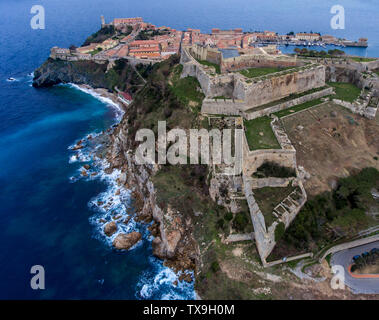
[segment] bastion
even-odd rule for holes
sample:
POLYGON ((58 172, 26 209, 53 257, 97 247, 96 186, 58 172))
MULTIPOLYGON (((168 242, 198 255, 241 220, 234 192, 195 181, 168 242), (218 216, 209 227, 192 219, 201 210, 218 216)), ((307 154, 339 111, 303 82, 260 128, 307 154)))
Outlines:
POLYGON ((214 48, 194 45, 182 47, 181 60, 183 67, 182 77, 192 76, 197 78, 206 97, 206 101, 201 112, 213 114, 227 114, 231 115, 242 114, 242 111, 250 110, 274 101, 279 100, 292 94, 297 94, 325 86, 325 66, 314 63, 307 64, 292 57, 282 55, 254 54, 248 54, 237 57, 223 59, 221 52, 214 48), (263 76, 249 78, 238 71, 248 68, 258 68, 256 67, 282 68, 283 70, 263 76), (210 99, 216 97, 222 97, 218 102, 210 103, 210 99), (219 65, 219 74, 212 64, 219 65), (209 62, 204 65, 204 61, 209 62))

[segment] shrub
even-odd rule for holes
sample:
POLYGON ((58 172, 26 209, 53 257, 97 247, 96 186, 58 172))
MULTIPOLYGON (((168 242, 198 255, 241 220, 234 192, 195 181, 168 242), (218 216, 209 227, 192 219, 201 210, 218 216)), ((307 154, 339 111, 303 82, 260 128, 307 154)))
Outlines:
POLYGON ((233 218, 233 214, 231 212, 227 212, 225 215, 225 217, 224 217, 226 221, 231 221, 233 218))
POLYGON ((215 273, 219 271, 220 269, 220 268, 219 264, 216 260, 212 262, 211 266, 211 270, 215 273))
POLYGON ((248 223, 248 220, 245 214, 246 213, 239 212, 241 213, 237 213, 235 217, 233 222, 233 226, 236 230, 241 231, 243 231, 248 223))
POLYGON ((266 161, 261 165, 253 175, 253 176, 258 178, 271 177, 284 178, 295 177, 296 173, 295 169, 282 166, 276 163, 268 161, 266 161))
POLYGON ((285 226, 283 222, 280 222, 277 226, 275 230, 275 240, 276 242, 280 240, 283 236, 285 232, 285 226))

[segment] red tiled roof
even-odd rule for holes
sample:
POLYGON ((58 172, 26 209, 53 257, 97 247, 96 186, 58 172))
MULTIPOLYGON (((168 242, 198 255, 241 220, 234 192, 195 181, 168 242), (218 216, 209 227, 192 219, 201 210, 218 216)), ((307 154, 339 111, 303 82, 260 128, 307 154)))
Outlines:
POLYGON ((130 46, 137 45, 146 45, 148 44, 157 45, 159 44, 158 41, 154 40, 136 40, 132 42, 131 41, 130 46))
POLYGON ((131 95, 129 93, 125 92, 120 92, 120 95, 125 99, 129 101, 133 100, 132 99, 131 95))
POLYGON ((159 46, 156 46, 152 47, 146 47, 144 48, 142 47, 134 49, 130 49, 130 51, 128 52, 132 53, 149 52, 160 52, 159 46))

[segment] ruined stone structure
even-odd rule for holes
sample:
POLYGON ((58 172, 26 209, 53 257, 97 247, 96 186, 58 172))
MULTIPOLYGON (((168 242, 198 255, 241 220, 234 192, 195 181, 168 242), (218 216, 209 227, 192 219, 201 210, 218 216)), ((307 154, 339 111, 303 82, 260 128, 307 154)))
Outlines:
POLYGON ((281 221, 287 229, 307 200, 307 195, 302 182, 302 177, 298 169, 296 159, 296 151, 288 137, 282 128, 276 116, 271 123, 273 131, 282 149, 249 151, 248 142, 244 136, 244 150, 243 173, 244 191, 249 208, 251 218, 254 228, 254 234, 258 251, 264 266, 268 265, 266 261, 267 258, 275 246, 275 229, 281 221), (275 208, 272 214, 277 218, 271 226, 266 226, 265 218, 254 198, 254 189, 266 187, 284 187, 291 183, 296 189, 279 204, 275 208), (296 172, 296 178, 277 179, 279 178, 255 179, 250 176, 257 170, 257 168, 266 161, 274 162, 287 167, 294 168, 296 172))

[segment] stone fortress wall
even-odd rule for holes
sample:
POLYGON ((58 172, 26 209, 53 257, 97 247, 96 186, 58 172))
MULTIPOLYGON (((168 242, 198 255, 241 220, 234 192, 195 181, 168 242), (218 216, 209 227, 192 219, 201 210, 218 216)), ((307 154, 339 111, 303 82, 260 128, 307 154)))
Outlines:
MULTIPOLYGON (((192 55, 190 49, 182 47, 181 63, 183 67, 182 77, 193 76, 197 78, 206 96, 203 102, 202 113, 212 114, 240 116, 248 120, 277 112, 308 101, 320 98, 333 93, 333 89, 325 86, 326 80, 331 81, 352 82, 364 90, 367 86, 372 89, 370 95, 375 95, 375 88, 378 84, 378 77, 374 76, 374 80, 363 77, 364 70, 358 70, 353 66, 344 70, 345 66, 312 63, 306 66, 294 66, 294 70, 287 70, 261 77, 249 79, 238 73, 229 71, 252 67, 275 66, 285 66, 285 63, 294 63, 281 58, 284 62, 277 60, 273 66, 272 61, 275 57, 261 57, 268 60, 266 66, 254 56, 249 63, 247 56, 237 58, 221 59, 221 74, 216 74, 214 68, 203 65, 196 60, 206 60, 215 64, 220 58, 214 49, 196 46, 196 54, 192 55), (294 99, 265 107, 265 105, 291 95, 306 92, 312 89, 326 87, 326 88, 294 99)), ((273 116, 271 127, 280 145, 280 149, 258 150, 250 151, 245 134, 243 144, 244 148, 243 169, 242 175, 244 195, 247 201, 254 230, 254 236, 260 257, 264 266, 269 266, 266 260, 276 245, 275 236, 276 227, 282 222, 287 229, 307 201, 307 196, 303 183, 307 175, 303 168, 297 166, 296 151, 284 130, 278 118, 273 116), (275 219, 271 226, 266 225, 265 218, 254 197, 254 189, 266 187, 284 187, 290 184, 295 188, 293 192, 279 203, 272 212, 275 219), (296 177, 282 179, 274 178, 256 179, 252 175, 266 160, 283 166, 295 169, 296 177)), ((370 68, 376 69, 377 64, 371 64, 370 68)))
MULTIPOLYGON (((268 76, 249 79, 237 72, 232 72, 216 74, 214 68, 202 65, 196 59, 201 60, 208 59, 211 53, 212 58, 216 49, 196 45, 188 47, 182 46, 181 62, 183 69, 182 77, 193 76, 197 78, 206 97, 202 112, 212 114, 220 114, 220 113, 232 115, 241 114, 240 111, 244 111, 285 97, 289 95, 303 92, 320 87, 325 86, 325 68, 321 65, 312 65, 307 67, 279 72, 268 76), (208 99, 221 96, 235 100, 231 101, 220 99, 212 102, 208 99)), ((297 59, 281 57, 271 57, 268 55, 246 55, 238 58, 246 65, 250 58, 253 66, 259 58, 261 63, 266 60, 267 65, 274 66, 284 66, 291 63, 295 68, 297 59)), ((217 60, 221 59, 221 67, 225 61, 231 61, 236 58, 222 59, 221 53, 217 52, 217 60)))
POLYGON ((257 107, 274 101, 279 100, 290 95, 305 92, 315 88, 317 88, 325 86, 325 67, 320 65, 316 65, 302 70, 286 73, 280 72, 264 78, 260 77, 258 81, 250 83, 243 77, 238 75, 237 80, 235 83, 233 95, 236 99, 243 100, 251 108, 257 107))
POLYGON ((246 54, 236 57, 226 58, 222 59, 221 68, 221 72, 230 72, 237 71, 249 68, 270 67, 294 67, 299 66, 297 59, 292 57, 286 56, 276 56, 257 54, 246 54))
POLYGON ((254 228, 254 235, 259 253, 264 266, 268 266, 266 260, 276 245, 275 236, 275 229, 281 221, 287 229, 290 224, 295 218, 307 200, 307 195, 302 182, 304 176, 297 166, 296 155, 296 151, 277 118, 278 117, 274 117, 271 123, 271 127, 282 149, 271 149, 250 151, 247 142, 246 136, 244 136, 243 182, 244 186, 244 191, 249 208, 251 218, 254 228), (254 189, 266 187, 286 187, 289 183, 298 187, 300 191, 295 191, 274 208, 273 214, 277 220, 270 226, 266 226, 265 218, 254 198, 254 189), (283 179, 277 178, 257 179, 250 177, 257 169, 261 165, 267 161, 274 162, 280 165, 295 169, 296 173, 296 177, 283 179))
POLYGON ((196 59, 206 61, 217 64, 221 65, 222 61, 222 53, 217 49, 209 47, 206 47, 198 45, 193 45, 187 48, 192 57, 196 59))

